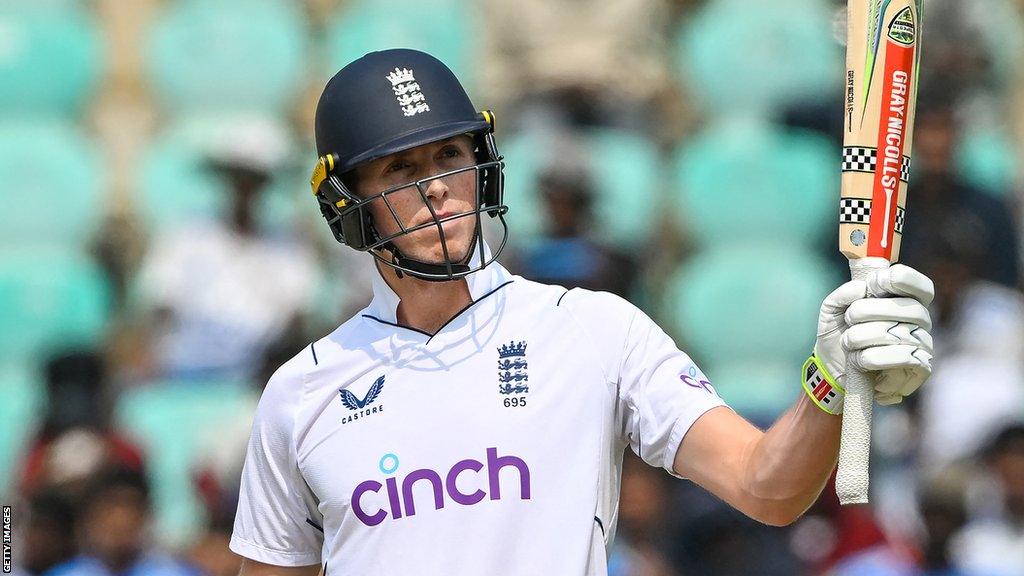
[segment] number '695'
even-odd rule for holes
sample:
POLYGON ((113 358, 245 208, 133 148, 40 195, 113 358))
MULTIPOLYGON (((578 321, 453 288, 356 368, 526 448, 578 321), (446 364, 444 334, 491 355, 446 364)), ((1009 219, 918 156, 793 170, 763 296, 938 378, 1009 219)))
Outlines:
POLYGON ((522 407, 526 406, 527 400, 525 396, 520 397, 506 397, 503 402, 505 407, 522 407))

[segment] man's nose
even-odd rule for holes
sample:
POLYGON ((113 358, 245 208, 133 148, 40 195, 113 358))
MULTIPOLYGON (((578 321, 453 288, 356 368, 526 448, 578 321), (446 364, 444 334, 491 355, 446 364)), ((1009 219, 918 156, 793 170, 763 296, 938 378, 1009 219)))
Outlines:
POLYGON ((426 190, 426 194, 428 198, 432 198, 443 199, 449 193, 449 188, 444 178, 435 178, 428 183, 426 190))

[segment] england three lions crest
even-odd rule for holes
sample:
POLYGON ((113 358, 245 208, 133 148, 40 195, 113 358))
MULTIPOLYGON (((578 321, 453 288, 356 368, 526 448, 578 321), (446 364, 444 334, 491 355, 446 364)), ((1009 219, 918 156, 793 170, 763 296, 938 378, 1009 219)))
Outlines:
POLYGON ((421 113, 431 111, 419 84, 415 79, 413 71, 409 68, 397 68, 385 77, 390 83, 404 116, 409 117, 421 113))
POLYGON ((526 355, 527 344, 524 340, 519 342, 512 341, 497 348, 498 354, 498 370, 499 392, 503 394, 519 394, 529 392, 527 371, 528 365, 526 355))

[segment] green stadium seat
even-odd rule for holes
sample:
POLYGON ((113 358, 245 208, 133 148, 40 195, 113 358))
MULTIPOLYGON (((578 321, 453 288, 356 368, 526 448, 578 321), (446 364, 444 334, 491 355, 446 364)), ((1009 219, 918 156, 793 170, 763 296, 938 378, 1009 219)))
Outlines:
MULTIPOLYGON (((612 129, 594 128, 580 133, 579 142, 596 193, 595 212, 599 238, 622 247, 638 247, 649 238, 660 197, 661 172, 659 151, 651 142, 637 135, 612 129)), ((508 217, 512 244, 521 245, 538 236, 549 224, 537 188, 538 178, 549 167, 558 165, 557 139, 542 133, 521 133, 499 141, 499 151, 506 159, 506 202, 510 208, 508 217)))
MULTIPOLYGON (((990 72, 994 77, 986 79, 993 84, 1002 87, 1012 86, 1018 81, 1021 68, 1024 63, 1024 13, 1020 8, 1020 3, 1015 0, 990 0, 984 4, 967 8, 968 13, 973 12, 969 25, 982 25, 984 32, 976 35, 976 41, 985 48, 990 72)), ((929 17, 926 11, 925 18, 929 17)))
POLYGON ((328 23, 326 43, 327 53, 327 74, 331 75, 352 61, 370 52, 394 48, 409 48, 425 51, 438 58, 453 70, 472 97, 473 93, 475 61, 472 56, 479 50, 475 43, 475 25, 471 18, 471 6, 463 0, 435 0, 428 2, 409 0, 356 0, 345 4, 328 23))
POLYGON ((821 301, 839 282, 827 264, 814 254, 794 247, 750 246, 734 246, 703 251, 686 263, 670 280, 662 307, 670 317, 671 332, 680 337, 680 343, 698 362, 713 366, 729 365, 736 362, 768 361, 790 363, 797 375, 800 365, 813 347, 817 317, 821 301))
POLYGON ((812 246, 835 226, 839 192, 838 148, 822 137, 801 131, 783 131, 761 122, 734 122, 714 125, 678 150, 675 161, 675 186, 670 188, 675 198, 668 203, 676 211, 677 217, 692 233, 697 242, 709 245, 754 242, 771 242, 812 246))
POLYGON ((635 247, 643 244, 649 237, 657 210, 662 199, 660 188, 662 175, 660 154, 657 148, 648 140, 636 135, 609 129, 593 129, 587 136, 586 148, 590 158, 590 165, 598 195, 596 213, 604 237, 619 246, 635 247))
POLYGON ((786 0, 771 2, 752 2, 748 0, 713 0, 684 22, 677 34, 676 48, 677 64, 688 86, 697 97, 705 114, 712 117, 763 116, 778 111, 780 106, 831 97, 838 91, 844 51, 833 36, 833 4, 824 0, 808 1, 786 0))
MULTIPOLYGON (((162 541, 178 545, 186 544, 201 526, 203 510, 193 490, 191 477, 203 448, 208 446, 224 428, 242 420, 251 421, 255 404, 251 387, 240 382, 220 381, 203 382, 159 382, 147 387, 128 391, 121 398, 116 408, 115 418, 124 431, 139 443, 148 456, 148 469, 153 488, 156 511, 156 530, 162 541)), ((238 453, 239 461, 244 457, 244 453, 238 453)))
POLYGON ((957 152, 956 164, 958 170, 966 180, 987 193, 997 196, 1007 196, 1016 189, 1019 161, 1022 150, 1009 132, 1003 129, 987 130, 970 127, 965 130, 957 152))
POLYGON ((800 384, 800 363, 771 361, 750 362, 737 358, 718 365, 702 366, 719 395, 738 413, 759 425, 769 425, 803 393, 800 384))
POLYGON ((103 168, 95 144, 73 128, 59 122, 20 120, 0 123, 0 178, 8 208, 0 219, 0 240, 7 246, 26 244, 78 247, 98 225, 104 208, 103 195, 103 168))
POLYGON ((5 117, 21 114, 44 115, 67 115, 80 112, 92 97, 102 70, 103 45, 97 23, 79 6, 70 3, 55 10, 48 2, 2 2, 0 7, 0 107, 5 117))
POLYGON ((45 248, 0 249, 0 319, 0 363, 20 359, 53 345, 92 343, 103 334, 109 312, 110 300, 109 288, 103 274, 89 258, 74 252, 45 248))
POLYGON ((0 396, 3 400, 0 404, 0 497, 13 496, 17 468, 21 464, 26 442, 33 431, 40 413, 44 398, 43 384, 35 371, 25 364, 19 363, 5 363, 0 366, 0 396))
POLYGON ((247 110, 282 111, 289 106, 303 85, 308 34, 306 20, 299 3, 282 0, 247 0, 241 4, 233 2, 204 2, 193 0, 168 3, 168 9, 154 26, 147 45, 148 72, 153 92, 165 109, 175 113, 200 111, 247 110))

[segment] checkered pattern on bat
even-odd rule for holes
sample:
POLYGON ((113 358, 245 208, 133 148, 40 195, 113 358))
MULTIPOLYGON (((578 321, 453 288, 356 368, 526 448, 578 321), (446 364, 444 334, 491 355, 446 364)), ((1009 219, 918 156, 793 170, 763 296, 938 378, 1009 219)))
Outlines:
MULTIPOLYGON (((858 172, 874 172, 877 164, 877 149, 866 147, 844 147, 843 152, 842 171, 847 172, 851 171, 858 172)), ((900 173, 900 179, 905 182, 909 181, 910 169, 910 164, 911 160, 909 156, 904 155, 900 173)))
MULTIPOLYGON (((850 198, 841 198, 840 205, 840 224, 868 224, 870 219, 871 205, 872 201, 870 199, 850 198)), ((902 234, 905 221, 905 210, 897 205, 896 212, 896 219, 894 225, 894 231, 898 234, 902 234)))
POLYGON ((870 219, 871 199, 847 198, 841 198, 840 203, 840 215, 839 220, 841 224, 868 224, 870 219))

